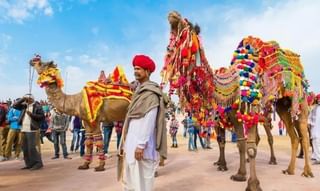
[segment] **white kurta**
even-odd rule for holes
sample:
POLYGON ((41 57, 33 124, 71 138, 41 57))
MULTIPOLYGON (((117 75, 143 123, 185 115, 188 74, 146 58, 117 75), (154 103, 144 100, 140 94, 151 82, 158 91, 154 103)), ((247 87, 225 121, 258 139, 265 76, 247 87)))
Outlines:
POLYGON ((135 161, 135 151, 137 147, 145 149, 144 150, 144 152, 143 159, 147 159, 155 161, 159 160, 158 159, 158 153, 156 150, 156 120, 158 109, 157 107, 151 110, 143 117, 138 119, 134 119, 130 120, 126 139, 124 149, 126 156, 126 161, 129 163, 134 163, 135 161))
POLYGON ((320 162, 320 105, 316 105, 311 112, 309 118, 309 122, 311 125, 311 137, 313 145, 314 150, 312 154, 312 158, 314 159, 318 162, 320 162))
POLYGON ((317 138, 319 138, 320 140, 320 105, 316 105, 311 112, 309 118, 309 124, 311 124, 311 137, 312 139, 317 138))
POLYGON ((158 162, 158 153, 156 150, 156 120, 158 108, 154 108, 147 113, 144 117, 137 119, 133 119, 129 122, 129 126, 127 135, 124 147, 125 155, 125 164, 124 187, 124 191, 151 191, 153 187, 154 181, 154 175, 158 162), (139 161, 135 160, 135 151, 137 147, 144 149, 143 160, 139 161))
MULTIPOLYGON (((26 113, 25 113, 25 115, 23 119, 21 130, 21 132, 35 132, 31 130, 31 120, 32 120, 30 116, 26 113)), ((29 105, 28 106, 26 109, 26 112, 28 111, 31 112, 33 111, 33 104, 29 105)))

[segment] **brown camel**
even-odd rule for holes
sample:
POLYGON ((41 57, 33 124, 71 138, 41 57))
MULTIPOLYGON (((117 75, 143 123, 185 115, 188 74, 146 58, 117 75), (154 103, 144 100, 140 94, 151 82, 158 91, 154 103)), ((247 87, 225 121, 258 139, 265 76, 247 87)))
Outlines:
POLYGON ((92 161, 93 145, 95 143, 97 150, 99 158, 99 165, 95 167, 95 171, 102 171, 106 169, 104 167, 105 163, 105 159, 103 151, 103 141, 99 123, 104 121, 108 122, 119 121, 123 121, 125 117, 129 103, 127 100, 121 99, 103 99, 103 103, 97 113, 96 119, 93 123, 88 117, 82 92, 72 95, 67 95, 62 91, 61 86, 61 81, 59 81, 59 76, 53 76, 55 77, 43 75, 49 72, 48 71, 52 70, 57 71, 57 65, 53 61, 47 62, 42 62, 40 58, 38 57, 30 60, 30 65, 36 70, 39 75, 45 78, 49 77, 50 79, 45 85, 44 87, 50 103, 61 112, 71 116, 76 116, 80 117, 83 121, 84 126, 86 131, 86 139, 85 143, 86 147, 86 152, 84 157, 85 161, 78 169, 89 169, 89 165, 92 161))
MULTIPOLYGON (((215 74, 208 68, 208 64, 202 47, 198 37, 200 28, 191 24, 187 19, 183 19, 179 13, 175 12, 171 12, 168 17, 171 28, 171 32, 170 43, 167 49, 166 62, 162 73, 164 86, 170 80, 171 90, 175 89, 180 99, 181 105, 190 110, 190 105, 199 105, 198 97, 202 98, 200 101, 200 107, 208 107, 208 102, 212 103, 211 107, 219 112, 219 117, 222 118, 227 126, 233 126, 238 138, 238 145, 240 156, 240 167, 237 173, 230 178, 236 181, 246 181, 245 151, 250 158, 250 176, 248 180, 247 191, 261 190, 260 184, 256 174, 256 169, 255 160, 257 152, 257 139, 256 141, 259 107, 263 108, 270 103, 274 103, 276 111, 285 124, 291 140, 291 146, 292 150, 291 159, 288 168, 282 172, 289 175, 294 174, 296 155, 299 140, 296 130, 300 131, 304 150, 306 151, 309 146, 307 130, 307 122, 308 110, 305 87, 306 86, 302 67, 300 63, 299 56, 289 51, 280 49, 278 44, 274 42, 264 42, 257 38, 249 37, 242 40, 235 52, 232 64, 224 74, 215 74), (282 75, 288 74, 292 76, 293 82, 286 79, 282 80, 282 75), (213 90, 213 102, 210 97, 205 88, 213 90), (280 57, 286 61, 280 64, 274 60, 280 57), (274 63, 278 68, 273 68, 267 63, 274 63), (203 81, 204 74, 199 71, 210 74, 203 81), (210 87, 210 81, 214 82, 214 88, 210 87), (196 91, 196 96, 192 95, 196 91), (298 71, 302 73, 295 73, 298 71)), ((313 177, 310 166, 309 157, 309 153, 305 152, 305 166, 302 175, 308 177, 313 177)), ((191 112, 194 113, 200 111, 192 109, 191 112)))

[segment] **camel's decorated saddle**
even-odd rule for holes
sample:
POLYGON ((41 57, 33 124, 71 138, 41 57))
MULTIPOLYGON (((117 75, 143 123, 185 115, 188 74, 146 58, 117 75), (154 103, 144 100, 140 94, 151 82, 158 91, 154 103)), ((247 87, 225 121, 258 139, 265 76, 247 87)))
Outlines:
POLYGON ((133 93, 130 89, 130 87, 126 77, 121 67, 117 66, 114 70, 112 74, 110 74, 107 79, 102 71, 98 80, 99 81, 89 81, 86 85, 82 91, 83 97, 85 103, 87 115, 90 122, 94 122, 96 120, 97 114, 99 110, 103 103, 103 99, 121 99, 130 102, 133 93))
MULTIPOLYGON (((86 86, 83 88, 82 93, 86 109, 86 112, 91 123, 95 121, 99 110, 103 103, 103 99, 121 99, 130 102, 133 93, 130 89, 130 87, 126 77, 121 67, 117 66, 114 70, 112 74, 110 74, 107 79, 102 71, 98 81, 91 81, 87 82, 86 86)), ((58 88, 63 88, 63 81, 61 77, 59 69, 55 67, 51 67, 41 73, 38 78, 37 83, 42 87, 46 87, 50 84, 56 83, 58 88)))

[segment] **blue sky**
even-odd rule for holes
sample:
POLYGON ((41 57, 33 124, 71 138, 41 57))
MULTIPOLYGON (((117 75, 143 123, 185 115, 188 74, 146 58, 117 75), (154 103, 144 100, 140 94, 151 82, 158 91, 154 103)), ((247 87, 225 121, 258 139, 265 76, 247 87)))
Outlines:
MULTIPOLYGON (((157 62, 157 69, 152 76, 152 80, 159 82, 165 51, 169 36, 169 26, 167 22, 167 16, 170 11, 176 10, 191 21, 200 25, 202 39, 209 62, 213 68, 229 65, 233 51, 244 36, 251 35, 261 37, 264 41, 274 40, 278 41, 281 47, 290 49, 300 54, 305 70, 313 91, 320 92, 320 84, 318 58, 320 47, 320 1, 305 0, 287 1, 266 0, 262 1, 207 1, 203 0, 195 1, 185 1, 181 0, 169 1, 147 1, 139 0, 135 1, 89 0, 0 0, 0 100, 22 96, 28 91, 29 70, 28 61, 36 53, 40 54, 44 60, 54 60, 58 65, 66 82, 66 93, 75 93, 80 91, 87 81, 96 79, 103 68, 107 74, 118 64, 124 66, 126 74, 130 81, 134 79, 131 64, 132 57, 136 54, 148 54, 157 62)), ((33 80, 32 92, 38 100, 46 98, 44 91, 36 85, 37 74, 33 80)))

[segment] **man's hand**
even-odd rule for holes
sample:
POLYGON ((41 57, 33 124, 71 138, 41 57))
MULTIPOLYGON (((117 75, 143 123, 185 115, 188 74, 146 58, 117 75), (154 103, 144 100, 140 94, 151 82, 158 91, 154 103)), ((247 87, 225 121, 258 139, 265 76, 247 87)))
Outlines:
POLYGON ((32 114, 32 112, 28 111, 27 112, 27 113, 30 117, 32 114))
POLYGON ((139 148, 137 147, 135 151, 135 159, 138 161, 142 160, 143 158, 144 149, 139 148))

